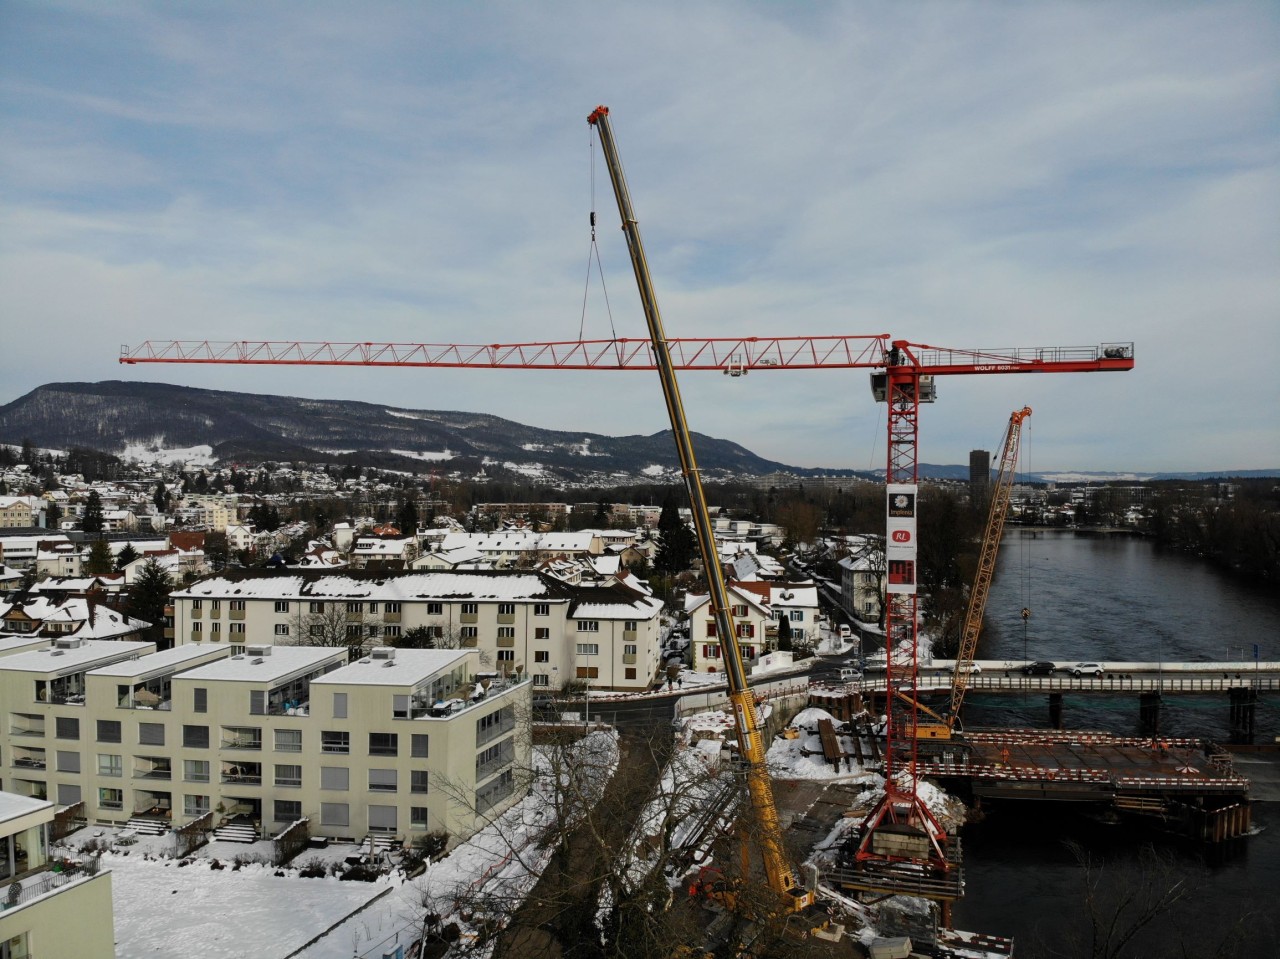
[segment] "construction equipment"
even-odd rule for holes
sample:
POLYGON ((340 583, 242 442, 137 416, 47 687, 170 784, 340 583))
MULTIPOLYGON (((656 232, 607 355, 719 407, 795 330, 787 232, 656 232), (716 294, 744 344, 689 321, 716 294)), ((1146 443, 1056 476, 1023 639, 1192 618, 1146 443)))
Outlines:
MULTIPOLYGON (((650 336, 654 359, 658 370, 688 498, 704 573, 708 582, 710 605, 717 624, 717 638, 722 648, 729 698, 734 714, 739 753, 744 768, 766 881, 783 913, 797 912, 813 902, 813 892, 800 887, 783 848, 782 829, 766 764, 766 752, 755 703, 747 681, 730 602, 692 442, 636 220, 608 118, 608 107, 600 106, 587 118, 597 131, 607 168, 610 174, 650 336)), ((719 895, 730 909, 738 906, 739 889, 728 886, 719 895)))
POLYGON ((956 659, 949 705, 942 717, 920 704, 919 708, 939 722, 931 723, 918 722, 917 738, 949 740, 956 727, 968 684, 980 633, 987 599, 994 573, 1004 525, 1009 506, 1019 451, 1022 422, 1033 413, 1029 406, 1012 412, 1003 442, 999 470, 991 495, 975 576, 971 589, 956 659))
MULTIPOLYGON (((936 399, 936 377, 947 375, 1127 371, 1134 367, 1133 343, 1105 343, 1098 346, 984 350, 940 348, 879 335, 667 339, 663 336, 643 251, 615 151, 611 173, 650 329, 650 338, 481 345, 238 341, 147 341, 135 348, 121 347, 121 364, 154 363, 474 368, 660 370, 674 431, 684 425, 673 374, 676 369, 717 370, 734 377, 761 370, 871 368, 873 396, 889 405, 886 483, 887 709, 884 798, 864 821, 858 861, 874 865, 861 889, 886 894, 917 891, 920 870, 949 875, 948 838, 916 792, 919 710, 912 705, 918 672, 916 526, 919 405, 936 399), (900 877, 893 875, 897 864, 905 866, 900 877)), ((753 719, 728 605, 712 598, 724 650, 733 650, 737 661, 728 671, 742 691, 735 701, 740 736, 753 719)), ((778 842, 775 824, 765 845, 771 889, 794 890, 796 884, 778 842)), ((702 491, 691 447, 680 446, 681 467, 692 498, 702 491)), ((756 809, 773 809, 762 764, 750 783, 756 809)), ((593 112, 593 123, 613 148, 605 109, 593 112)), ((744 756, 763 751, 756 728, 742 751, 744 756)), ((715 553, 702 555, 709 577, 721 575, 715 553)), ((805 895, 787 893, 792 907, 801 909, 805 895)))

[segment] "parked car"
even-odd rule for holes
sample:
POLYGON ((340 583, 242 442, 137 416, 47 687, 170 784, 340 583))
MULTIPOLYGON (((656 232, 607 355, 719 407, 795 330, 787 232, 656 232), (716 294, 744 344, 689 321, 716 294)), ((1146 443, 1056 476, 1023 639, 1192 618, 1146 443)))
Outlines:
POLYGON ((1069 669, 1073 676, 1079 678, 1086 675, 1090 675, 1100 679, 1104 674, 1104 668, 1101 664, 1093 662, 1083 662, 1076 664, 1069 669))
POLYGON ((1035 661, 1024 665, 1021 670, 1023 674, 1028 676, 1037 675, 1049 675, 1057 670, 1056 663, 1049 661, 1035 661))
MULTIPOLYGON (((965 666, 964 671, 970 675, 979 675, 982 671, 980 664, 974 662, 970 662, 965 666)), ((942 668, 947 672, 953 672, 957 669, 957 664, 948 664, 942 668)))

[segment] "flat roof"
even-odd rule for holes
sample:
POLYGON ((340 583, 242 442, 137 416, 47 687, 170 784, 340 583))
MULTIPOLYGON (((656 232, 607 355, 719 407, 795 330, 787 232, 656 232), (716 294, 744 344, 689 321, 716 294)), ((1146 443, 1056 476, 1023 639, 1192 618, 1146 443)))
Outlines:
POLYGON ((181 670, 184 666, 213 655, 224 657, 230 653, 230 648, 224 644, 201 644, 197 643, 180 646, 142 656, 138 659, 119 662, 92 670, 89 675, 136 678, 147 678, 181 670))
POLYGON ((8 657, 17 653, 52 645, 54 637, 32 634, 10 635, 0 636, 0 658, 8 657))
POLYGON ((79 647, 65 649, 54 647, 15 654, 0 660, 0 671, 16 671, 64 675, 106 665, 126 659, 135 659, 148 652, 154 651, 154 644, 146 642, 107 640, 85 640, 79 647))
POLYGON ((376 658, 368 656, 314 680, 312 685, 327 684, 401 686, 411 686, 456 667, 468 657, 474 657, 478 664, 478 654, 472 650, 424 649, 395 649, 393 658, 376 658))
POLYGON ((53 807, 52 802, 7 792, 0 791, 0 823, 4 823, 43 809, 53 807))
POLYGON ((280 681, 321 666, 337 657, 344 660, 347 655, 346 647, 271 646, 267 655, 236 655, 183 672, 174 678, 185 680, 218 680, 269 683, 280 681))

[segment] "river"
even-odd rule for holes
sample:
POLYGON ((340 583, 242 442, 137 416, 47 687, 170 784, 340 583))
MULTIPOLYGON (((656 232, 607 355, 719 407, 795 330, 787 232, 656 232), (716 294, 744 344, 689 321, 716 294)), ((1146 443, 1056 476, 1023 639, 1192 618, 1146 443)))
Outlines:
MULTIPOLYGON (((954 909, 956 927, 1014 936, 1019 957, 1247 957, 1280 955, 1280 913, 1274 902, 1280 886, 1280 802, 1254 802, 1254 834, 1225 847, 1205 847, 1124 822, 1117 824, 1062 804, 987 804, 985 820, 963 828, 967 895, 954 909), (1122 952, 1091 952, 1093 928, 1085 893, 1087 881, 1097 881, 1096 915, 1110 917, 1121 897, 1176 888, 1183 897, 1140 932, 1122 952)), ((979 644, 978 659, 1078 661, 1233 661, 1232 669, 1247 669, 1257 643, 1262 660, 1280 660, 1280 598, 1271 591, 1245 585, 1195 559, 1161 552, 1139 538, 1008 530, 987 606, 987 625, 979 644)), ((1161 730, 1166 735, 1206 736, 1226 741, 1228 702, 1225 695, 1166 698, 1161 730)), ((1139 734, 1138 698, 1066 696, 1063 723, 1070 728, 1139 734)), ((973 696, 964 708, 966 726, 1048 726, 1048 708, 1044 695, 973 696)), ((1257 715, 1258 742, 1273 742, 1280 733, 1280 696, 1260 700, 1257 715)))

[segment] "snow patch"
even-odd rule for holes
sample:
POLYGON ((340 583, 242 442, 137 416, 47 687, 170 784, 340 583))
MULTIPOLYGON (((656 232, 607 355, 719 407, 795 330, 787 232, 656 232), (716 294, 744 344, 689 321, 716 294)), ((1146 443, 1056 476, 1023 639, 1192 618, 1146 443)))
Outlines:
POLYGON ((442 461, 452 459, 456 454, 446 448, 442 451, 416 451, 400 449, 390 449, 389 452, 405 457, 427 461, 442 461))
POLYGON ((182 448, 167 448, 163 446, 164 436, 154 438, 149 442, 135 442, 126 445, 120 455, 123 460, 142 463, 159 463, 170 465, 181 462, 195 466, 211 466, 215 463, 212 447, 208 445, 199 445, 182 448))

